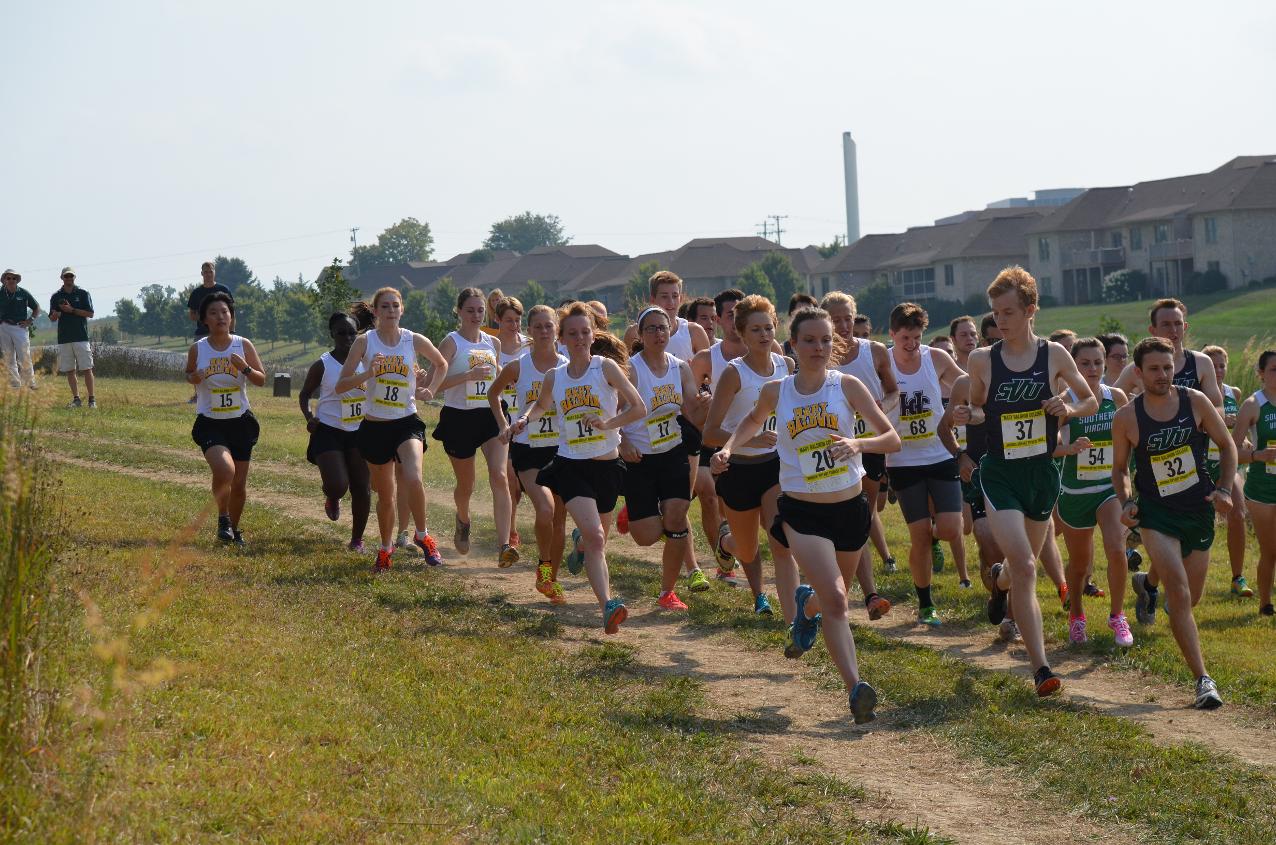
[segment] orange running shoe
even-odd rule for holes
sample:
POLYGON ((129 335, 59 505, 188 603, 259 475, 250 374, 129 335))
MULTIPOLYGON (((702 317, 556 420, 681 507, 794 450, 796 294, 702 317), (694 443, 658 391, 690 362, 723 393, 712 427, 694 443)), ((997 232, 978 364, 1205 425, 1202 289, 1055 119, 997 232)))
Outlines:
POLYGON ((867 612, 870 620, 877 620, 888 613, 892 606, 889 600, 879 595, 875 595, 869 599, 866 605, 867 612))
POLYGON ((374 566, 375 571, 382 571, 391 569, 391 551, 383 548, 379 548, 377 554, 374 566))
POLYGON ((552 605, 564 605, 567 601, 564 590, 559 582, 553 581, 551 584, 551 591, 548 595, 552 605))
POLYGON ((659 597, 658 602, 659 606, 666 610, 679 611, 686 611, 689 609, 687 605, 681 601, 674 591, 670 590, 659 597))
POLYGON ((541 562, 538 566, 536 574, 535 589, 543 595, 552 599, 555 583, 553 579, 552 567, 550 563, 545 562, 541 562))
POLYGON ((616 521, 616 526, 619 533, 623 535, 628 533, 629 527, 629 517, 626 503, 617 516, 616 521))

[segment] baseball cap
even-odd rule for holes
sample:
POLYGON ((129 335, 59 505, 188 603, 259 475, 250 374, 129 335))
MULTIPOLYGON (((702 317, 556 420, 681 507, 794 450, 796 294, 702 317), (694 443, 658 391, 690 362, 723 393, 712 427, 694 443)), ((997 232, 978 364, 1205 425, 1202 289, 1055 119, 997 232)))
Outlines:
POLYGON ((75 270, 71 267, 63 267, 59 275, 60 278, 69 274, 74 276, 76 275, 75 270))
POLYGON ((21 281, 21 275, 17 272, 11 269, 5 269, 0 276, 14 276, 19 281, 21 281))

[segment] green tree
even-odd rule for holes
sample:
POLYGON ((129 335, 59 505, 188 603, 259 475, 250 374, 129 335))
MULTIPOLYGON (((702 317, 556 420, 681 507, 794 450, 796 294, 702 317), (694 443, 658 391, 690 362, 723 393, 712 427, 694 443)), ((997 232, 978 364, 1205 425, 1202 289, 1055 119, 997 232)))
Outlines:
POLYGON ((466 260, 466 264, 483 264, 490 263, 494 257, 493 251, 485 247, 481 247, 470 252, 466 260))
POLYGON ((760 295, 776 303, 776 292, 769 278, 761 266, 760 262, 755 262, 744 269, 738 281, 739 287, 746 295, 760 295))
POLYGON ((386 264, 405 263, 411 261, 428 261, 433 253, 433 240, 429 225, 411 217, 407 217, 384 230, 378 237, 376 244, 354 248, 350 265, 360 272, 370 267, 386 264))
POLYGON ((136 335, 141 333, 141 327, 142 311, 132 299, 121 299, 115 303, 115 312, 118 318, 119 328, 122 335, 136 335))
POLYGON ((775 292, 774 302, 778 308, 786 308, 790 297, 795 293, 805 291, 806 287, 803 278, 799 275, 788 257, 782 253, 776 252, 770 252, 759 263, 761 270, 765 273, 775 292))
POLYGON ((216 281, 226 286, 234 296, 241 285, 256 280, 254 275, 244 260, 240 258, 219 255, 214 260, 216 281))
POLYGON ((139 327, 142 333, 155 336, 157 343, 161 342, 168 328, 171 302, 176 292, 172 287, 166 287, 159 284, 150 284, 142 288, 137 297, 141 303, 142 311, 139 327))
POLYGON ((879 332, 884 332, 887 327, 890 312, 893 308, 897 300, 888 282, 882 280, 873 283, 865 287, 856 298, 858 313, 867 314, 873 324, 879 332))
POLYGON ((444 276, 436 285, 429 295, 429 309, 442 317, 451 318, 454 312, 459 291, 450 276, 444 276))
POLYGON ((269 294, 257 281, 253 280, 241 286, 235 295, 235 333, 252 338, 258 338, 257 326, 260 309, 269 298, 269 294))
MULTIPOLYGON (((311 301, 315 292, 309 285, 302 282, 295 282, 286 286, 280 293, 280 330, 285 339, 302 343, 304 353, 309 342, 315 339, 316 325, 319 321, 311 301)), ((324 321, 326 328, 326 317, 324 321)))
POLYGON ((1122 322, 1117 318, 1112 317, 1106 314, 1101 314, 1098 320, 1098 334, 1120 334, 1128 337, 1122 322))
POLYGON ((280 338, 281 321, 280 304, 279 298, 273 290, 264 294, 255 305, 252 317, 252 327, 255 340, 270 342, 270 350, 273 351, 276 343, 280 338))
POLYGON ((525 311, 529 310, 536 305, 553 305, 552 300, 547 290, 535 280, 529 280, 528 284, 518 296, 524 307, 525 311))
POLYGON ((346 281, 340 258, 334 258, 332 263, 321 271, 315 285, 315 289, 311 297, 311 302, 316 318, 315 340, 320 343, 325 343, 329 336, 327 325, 331 314, 337 312, 345 312, 351 304, 360 298, 360 292, 346 281))
POLYGON ((650 303, 650 288, 649 283, 650 277, 661 269, 660 265, 653 260, 640 265, 626 283, 622 299, 624 311, 630 320, 636 320, 641 311, 650 303))
POLYGON ((826 259, 834 256, 846 245, 841 235, 835 235, 831 242, 827 244, 821 244, 817 246, 818 253, 821 257, 826 259))
POLYGON ((1147 275, 1141 271, 1133 269, 1125 269, 1108 274, 1103 280, 1102 296, 1105 303, 1117 303, 1134 301, 1146 297, 1147 287, 1147 275))
POLYGON ((565 246, 571 240, 564 233, 560 219, 555 215, 540 215, 527 211, 521 214, 504 219, 493 224, 483 247, 493 251, 510 250, 525 254, 538 246, 565 246))
POLYGON ((190 285, 177 294, 169 298, 165 306, 165 324, 167 328, 166 334, 170 334, 175 337, 182 337, 193 336, 195 324, 189 319, 189 311, 186 306, 190 294, 195 285, 190 285))
POLYGON ((402 327, 414 332, 425 333, 428 320, 428 314, 431 310, 429 300, 424 291, 419 289, 411 289, 405 293, 403 301, 403 309, 400 321, 402 327))

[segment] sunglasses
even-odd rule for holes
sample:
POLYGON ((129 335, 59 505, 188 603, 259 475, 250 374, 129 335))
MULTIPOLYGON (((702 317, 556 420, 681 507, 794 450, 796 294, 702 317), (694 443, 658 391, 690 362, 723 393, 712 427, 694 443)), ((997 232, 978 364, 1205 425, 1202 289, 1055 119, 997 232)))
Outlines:
POLYGON ((67 274, 60 277, 64 280, 72 279, 76 278, 74 274, 67 274))

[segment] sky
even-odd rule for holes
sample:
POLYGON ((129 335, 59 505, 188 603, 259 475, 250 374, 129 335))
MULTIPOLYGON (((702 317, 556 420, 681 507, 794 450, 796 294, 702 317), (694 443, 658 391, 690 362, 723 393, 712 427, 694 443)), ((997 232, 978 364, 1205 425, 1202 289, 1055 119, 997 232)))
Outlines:
POLYGON ((0 4, 0 31, 5 32, 0 87, 0 264, 23 273, 23 285, 46 302, 62 265, 74 265, 102 315, 149 283, 193 285, 201 261, 220 253, 243 257, 261 280, 311 278, 335 256, 348 257, 352 226, 363 244, 405 216, 430 223, 438 259, 479 247, 493 222, 525 210, 559 215, 573 243, 598 243, 627 256, 676 248, 693 237, 756 235, 767 215, 781 215, 785 246, 827 242, 845 229, 841 134, 850 129, 858 145, 861 233, 892 232, 1041 188, 1119 185, 1213 169, 1237 155, 1276 154, 1276 112, 1266 91, 1276 77, 1276 5, 1266 2, 879 3, 633 2, 289 2, 147 3, 122 1, 0 4))

